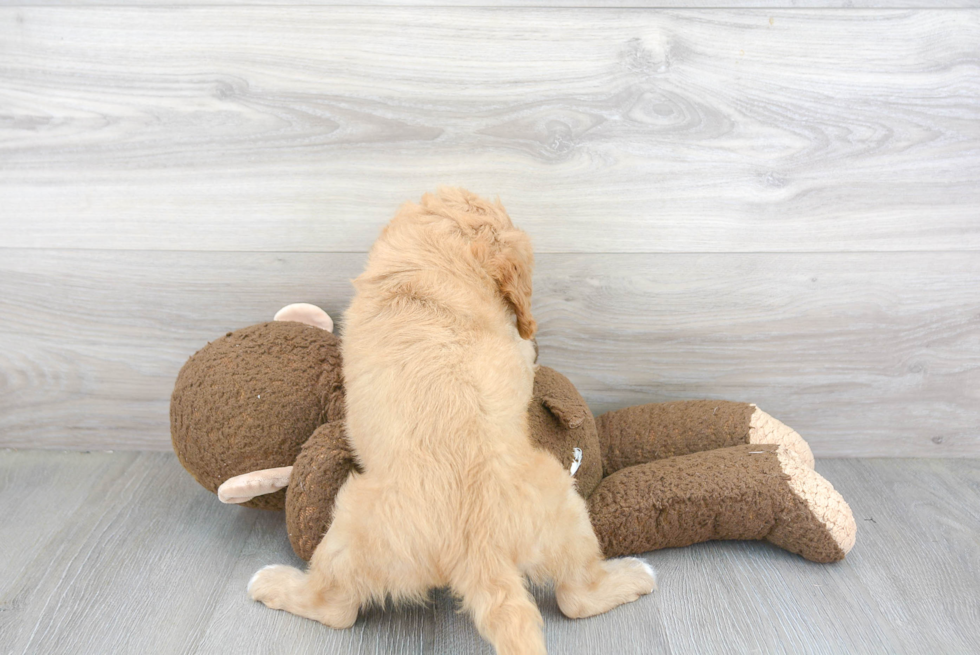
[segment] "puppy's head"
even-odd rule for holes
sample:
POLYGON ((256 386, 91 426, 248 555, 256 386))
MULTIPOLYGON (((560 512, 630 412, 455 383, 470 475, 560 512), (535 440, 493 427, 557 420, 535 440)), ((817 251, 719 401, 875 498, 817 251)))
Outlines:
POLYGON ((537 327, 531 313, 532 280, 533 268, 533 252, 529 236, 515 227, 500 201, 490 202, 464 189, 443 187, 434 194, 425 194, 422 199, 422 207, 430 213, 447 218, 454 222, 468 244, 468 251, 475 261, 495 282, 501 296, 515 313, 518 332, 523 339, 531 339, 535 334, 537 327))

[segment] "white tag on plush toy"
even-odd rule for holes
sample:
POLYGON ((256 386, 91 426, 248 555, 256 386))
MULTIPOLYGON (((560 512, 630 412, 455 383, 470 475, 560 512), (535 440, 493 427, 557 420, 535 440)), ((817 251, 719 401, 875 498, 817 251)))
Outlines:
POLYGON ((583 454, 582 450, 579 448, 573 448, 573 462, 570 468, 570 475, 573 477, 581 465, 583 454))

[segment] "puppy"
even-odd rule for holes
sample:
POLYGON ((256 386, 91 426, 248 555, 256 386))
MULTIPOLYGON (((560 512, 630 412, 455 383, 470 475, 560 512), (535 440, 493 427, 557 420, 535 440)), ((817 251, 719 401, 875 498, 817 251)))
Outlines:
POLYGON ((554 581, 560 611, 573 618, 597 615, 655 589, 653 570, 638 559, 603 560, 583 499, 576 493, 571 476, 552 455, 531 446, 527 414, 534 377, 534 321, 530 310, 533 258, 529 237, 514 227, 503 207, 460 189, 445 188, 402 207, 371 249, 365 272, 354 281, 356 294, 344 318, 343 361, 347 408, 347 435, 364 472, 350 477, 336 498, 332 525, 313 554, 307 573, 285 566, 265 567, 252 578, 248 589, 253 600, 339 628, 351 627, 362 604, 395 600, 424 600, 432 587, 451 587, 479 629, 500 655, 545 654, 541 616, 526 586, 526 576, 538 583, 554 581))

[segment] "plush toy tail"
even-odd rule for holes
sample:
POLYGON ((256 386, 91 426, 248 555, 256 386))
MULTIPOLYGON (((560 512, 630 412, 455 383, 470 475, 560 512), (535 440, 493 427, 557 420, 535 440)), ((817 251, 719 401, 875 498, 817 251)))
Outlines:
POLYGON ((237 504, 246 502, 257 496, 273 493, 288 486, 293 467, 289 466, 262 470, 246 473, 229 479, 218 487, 217 492, 220 501, 229 504, 237 504))

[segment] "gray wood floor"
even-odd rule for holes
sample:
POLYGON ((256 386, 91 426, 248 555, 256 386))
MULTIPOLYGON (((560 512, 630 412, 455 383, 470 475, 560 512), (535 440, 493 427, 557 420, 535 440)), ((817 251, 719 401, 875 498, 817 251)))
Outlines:
MULTIPOLYGON (((440 592, 430 606, 366 611, 351 630, 339 632, 250 602, 244 588, 253 571, 268 563, 295 563, 280 515, 223 505, 194 482, 169 453, 70 453, 0 450, 0 653, 424 653, 429 654, 490 653, 465 615, 456 613, 452 600, 440 592)), ((867 460, 820 460, 817 467, 849 500, 859 524, 858 544, 844 563, 818 566, 762 543, 720 542, 647 554, 660 576, 660 589, 652 595, 600 617, 576 622, 563 618, 547 590, 536 591, 551 653, 977 653, 980 641, 980 460, 867 460)))

